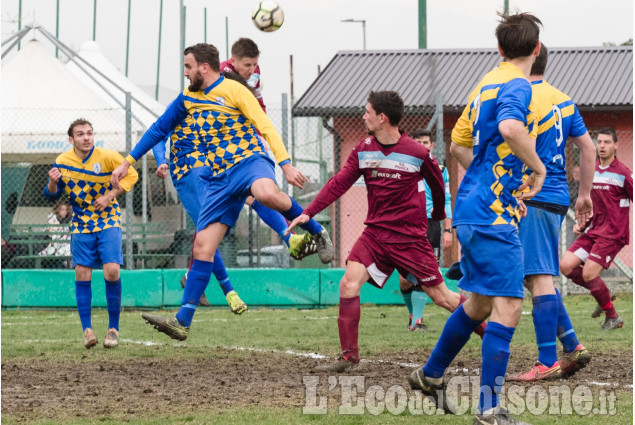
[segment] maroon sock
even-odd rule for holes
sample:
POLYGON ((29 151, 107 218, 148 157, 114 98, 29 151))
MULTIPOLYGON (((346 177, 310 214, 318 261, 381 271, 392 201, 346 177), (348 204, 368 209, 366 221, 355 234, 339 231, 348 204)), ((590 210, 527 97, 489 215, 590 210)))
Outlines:
POLYGON ((595 298, 598 303, 605 312, 607 318, 616 318, 617 314, 611 300, 609 289, 600 277, 598 277, 588 282, 587 283, 591 291, 591 295, 595 298))
MULTIPOLYGON (((478 335, 481 339, 483 339, 485 331, 487 324, 486 322, 482 322, 473 332, 478 335)), ((460 300, 459 305, 463 304, 468 298, 464 295, 463 294, 459 294, 460 296, 460 300)))
POLYGON ((344 359, 359 363, 358 335, 360 315, 361 315, 360 306, 360 296, 352 298, 346 298, 340 297, 338 325, 342 355, 344 359))
POLYGON ((576 284, 585 288, 590 289, 587 282, 585 282, 582 276, 582 272, 583 270, 581 266, 577 266, 579 267, 574 268, 570 274, 566 275, 569 278, 576 284))

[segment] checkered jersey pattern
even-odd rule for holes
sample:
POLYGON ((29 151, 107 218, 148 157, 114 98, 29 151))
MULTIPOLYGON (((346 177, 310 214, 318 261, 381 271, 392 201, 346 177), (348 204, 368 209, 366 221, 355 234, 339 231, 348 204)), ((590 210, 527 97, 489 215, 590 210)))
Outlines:
POLYGON ((240 161, 255 154, 265 154, 264 148, 256 134, 255 129, 249 120, 241 114, 230 113, 212 110, 202 110, 192 114, 195 130, 208 148, 207 159, 214 176, 230 168, 240 161))
POLYGON ((170 151, 170 168, 174 177, 177 181, 187 175, 191 169, 207 165, 207 145, 200 142, 192 117, 188 115, 174 130, 171 136, 170 151))
MULTIPOLYGON (((93 204, 95 200, 112 190, 110 179, 113 170, 122 163, 123 157, 117 152, 101 148, 93 148, 89 156, 82 161, 72 150, 59 155, 52 167, 58 167, 62 175, 58 183, 58 194, 63 190, 67 193, 73 212, 70 228, 71 233, 93 233, 113 227, 121 227, 120 219, 121 213, 119 205, 115 197, 103 211, 97 211, 93 204)), ((126 177, 121 180, 121 185, 127 192, 138 179, 136 171, 131 167, 126 177)))

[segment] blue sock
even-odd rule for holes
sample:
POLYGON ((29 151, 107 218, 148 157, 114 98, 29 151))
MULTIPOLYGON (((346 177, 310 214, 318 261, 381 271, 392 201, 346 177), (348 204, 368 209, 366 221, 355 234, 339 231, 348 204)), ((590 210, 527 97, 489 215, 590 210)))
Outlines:
POLYGON ((486 328, 482 343, 481 390, 479 404, 479 411, 484 412, 498 405, 499 403, 499 394, 503 384, 509 358, 510 351, 509 346, 516 328, 507 327, 495 322, 490 321, 486 328))
POLYGON ((231 284, 219 249, 217 249, 214 256, 213 267, 212 271, 220 286, 223 291, 224 295, 234 290, 233 286, 231 284))
POLYGON ((265 223, 277 233, 283 240, 286 245, 289 246, 289 239, 291 234, 284 236, 284 234, 288 226, 287 220, 283 217, 281 213, 264 206, 254 199, 251 207, 265 223))
POLYGON ((91 281, 75 281, 76 297, 78 311, 83 331, 87 328, 92 328, 91 321, 91 308, 92 298, 91 281))
MULTIPOLYGON (((288 221, 292 221, 300 215, 301 215, 304 210, 294 199, 290 197, 292 204, 291 208, 287 212, 282 212, 282 214, 288 221)), ((306 223, 299 226, 313 235, 317 234, 323 231, 323 227, 319 223, 313 219, 311 219, 306 223)))
POLYGON ((187 279, 182 300, 181 307, 176 315, 177 321, 183 326, 190 327, 195 311, 200 299, 206 288, 211 276, 213 267, 213 263, 211 262, 194 259, 191 267, 187 274, 187 279))
POLYGON ((556 343, 557 339, 556 334, 556 319, 558 315, 558 300, 556 294, 550 294, 533 297, 533 309, 532 313, 538 348, 539 352, 538 361, 546 367, 551 367, 557 360, 556 343))
POLYGON ((447 320, 441 335, 428 360, 423 367, 423 371, 427 377, 436 378, 441 378, 449 365, 468 341, 473 331, 480 325, 481 321, 472 320, 465 312, 461 304, 450 316, 447 320))
POLYGON ((563 346, 563 350, 565 353, 569 353, 573 352, 579 343, 571 322, 563 302, 560 292, 556 288, 556 295, 558 299, 558 309, 557 332, 557 336, 563 346))
POLYGON ((105 280, 106 288, 105 288, 107 304, 107 309, 109 317, 109 323, 108 328, 114 328, 118 330, 121 308, 121 299, 122 291, 121 280, 120 278, 115 281, 111 281, 105 280))
POLYGON ((411 288, 407 290, 401 290, 402 295, 405 303, 410 315, 413 314, 413 309, 412 296, 413 288, 411 288))
POLYGON ((412 294, 413 315, 412 320, 412 325, 414 325, 417 320, 422 318, 424 311, 425 306, 428 299, 427 293, 414 290, 412 294))

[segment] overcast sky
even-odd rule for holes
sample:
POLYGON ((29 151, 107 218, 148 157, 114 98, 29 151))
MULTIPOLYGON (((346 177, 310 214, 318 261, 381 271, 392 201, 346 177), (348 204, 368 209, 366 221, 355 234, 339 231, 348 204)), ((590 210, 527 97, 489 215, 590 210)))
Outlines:
MULTIPOLYGON (((418 47, 418 0, 279 0, 285 12, 285 24, 276 33, 262 33, 253 26, 250 16, 256 0, 184 0, 187 9, 186 28, 186 45, 204 41, 204 8, 207 7, 207 42, 215 44, 221 52, 221 60, 225 59, 225 17, 229 19, 229 44, 241 37, 251 37, 260 47, 264 99, 270 107, 279 107, 281 92, 290 92, 290 54, 294 62, 295 97, 299 98, 317 76, 318 65, 324 68, 339 50, 361 50, 363 41, 362 25, 358 23, 340 23, 344 18, 366 19, 366 49, 414 49, 418 47)), ((540 38, 550 47, 580 46, 600 46, 604 42, 622 43, 633 36, 633 0, 510 0, 510 8, 535 13, 545 25, 540 38)), ((496 12, 503 9, 503 0, 428 0, 428 49, 495 47, 496 12)), ((131 0, 131 23, 129 77, 140 86, 153 86, 156 82, 159 23, 159 0, 131 0)), ((96 40, 109 60, 123 72, 126 64, 126 35, 128 0, 97 0, 96 40)), ((160 78, 160 86, 178 91, 182 77, 178 30, 178 0, 164 0, 160 78)), ((60 40, 78 50, 83 41, 93 39, 93 0, 60 0, 60 40)), ((55 34, 55 0, 22 0, 22 20, 26 23, 37 22, 55 34)), ((17 31, 18 0, 1 0, 2 40, 17 31)))

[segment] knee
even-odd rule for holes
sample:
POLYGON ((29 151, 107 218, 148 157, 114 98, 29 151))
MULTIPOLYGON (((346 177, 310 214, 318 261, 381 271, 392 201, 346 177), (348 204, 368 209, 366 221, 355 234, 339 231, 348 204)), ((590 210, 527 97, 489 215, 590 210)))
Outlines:
POLYGON ((585 282, 589 282, 600 276, 594 271, 590 270, 586 268, 583 268, 582 273, 582 277, 584 281, 585 282))
POLYGON ((432 289, 428 289, 427 293, 430 298, 434 303, 436 305, 449 311, 453 311, 457 308, 457 304, 458 304, 454 298, 458 297, 451 297, 452 293, 448 290, 442 291, 432 289))
POLYGON ((119 279, 120 275, 120 269, 118 264, 107 264, 109 265, 104 265, 104 278, 109 281, 115 281, 119 279))
POLYGON ((561 261, 560 264, 560 270, 565 276, 569 276, 573 270, 573 269, 572 265, 565 261, 561 261))
POLYGON ((340 296, 346 298, 351 298, 359 295, 360 284, 349 276, 345 274, 340 282, 340 296))
POLYGON ((261 192, 256 198, 258 202, 267 207, 279 211, 285 211, 291 208, 291 204, 290 200, 288 196, 282 192, 277 188, 270 190, 261 192))

